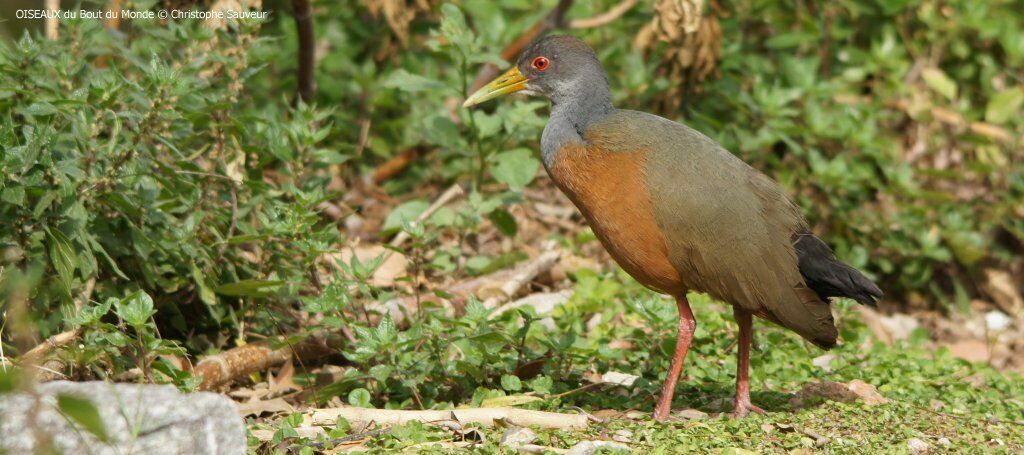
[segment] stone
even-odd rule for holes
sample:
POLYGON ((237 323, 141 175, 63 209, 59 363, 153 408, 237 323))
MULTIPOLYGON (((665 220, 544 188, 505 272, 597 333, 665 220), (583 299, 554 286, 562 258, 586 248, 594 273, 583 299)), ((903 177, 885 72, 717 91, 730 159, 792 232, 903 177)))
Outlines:
POLYGON ((914 455, 923 454, 927 453, 929 449, 929 444, 926 442, 918 438, 912 438, 907 441, 907 445, 909 453, 914 455))
POLYGON ((612 384, 627 387, 631 387, 640 376, 614 371, 608 371, 601 376, 601 382, 608 384, 612 384))
POLYGON ((621 443, 609 441, 583 441, 578 443, 568 450, 564 455, 593 455, 597 450, 602 448, 609 449, 613 451, 618 451, 629 452, 629 447, 626 445, 621 443))
POLYGON ((695 420, 707 418, 708 414, 702 411, 695 409, 686 409, 678 411, 672 413, 673 416, 681 418, 695 420))
POLYGON ((615 431, 612 435, 612 440, 623 443, 628 443, 632 441, 633 436, 633 432, 629 430, 624 429, 620 429, 615 431))
POLYGON ((514 449, 533 443, 537 438, 537 436, 531 429, 522 427, 514 427, 505 431, 500 441, 501 446, 508 447, 514 449))
POLYGON ((886 398, 879 394, 876 387, 861 380, 854 380, 847 384, 829 381, 810 383, 806 385, 789 401, 793 407, 801 408, 817 399, 840 402, 862 402, 868 405, 876 405, 888 402, 886 398))
POLYGON ((812 359, 812 364, 827 373, 831 373, 833 370, 831 366, 831 363, 838 358, 834 353, 828 353, 812 359))
POLYGON ((857 395, 857 399, 868 405, 875 405, 887 403, 889 401, 882 396, 874 385, 867 383, 859 379, 855 379, 846 384, 847 388, 857 395))
POLYGON ((1000 332, 1009 328, 1014 321, 1009 316, 1002 312, 997 310, 992 310, 985 314, 986 325, 989 331, 994 332, 1000 332))
POLYGON ((33 411, 35 400, 32 395, 22 392, 0 395, 0 453, 32 453, 40 449, 32 430, 33 426, 50 439, 54 449, 61 453, 120 454, 129 453, 200 454, 244 454, 247 446, 244 424, 237 406, 230 398, 214 393, 183 394, 171 385, 114 384, 102 382, 80 382, 56 381, 38 386, 39 408, 33 411), (60 395, 68 395, 87 400, 95 406, 109 440, 103 443, 85 429, 73 423, 58 410, 57 402, 60 395))
POLYGON ((893 340, 897 341, 909 339, 911 333, 915 330, 920 327, 920 323, 915 317, 905 314, 899 313, 895 313, 890 315, 882 315, 880 318, 881 325, 887 330, 893 340))

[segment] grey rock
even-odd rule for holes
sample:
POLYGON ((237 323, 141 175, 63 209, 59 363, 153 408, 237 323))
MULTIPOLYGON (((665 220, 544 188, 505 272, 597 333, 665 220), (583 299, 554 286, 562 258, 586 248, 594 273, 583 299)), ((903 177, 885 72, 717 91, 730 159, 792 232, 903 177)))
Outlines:
POLYGON ((514 427, 505 431, 500 441, 500 445, 507 447, 514 448, 533 443, 537 438, 536 434, 531 429, 523 427, 514 427))
POLYGON ((606 448, 610 450, 629 452, 629 447, 626 445, 621 443, 609 441, 583 441, 578 443, 568 450, 564 455, 592 455, 600 448, 606 448))
POLYGON ((910 438, 907 443, 908 452, 914 455, 929 453, 928 452, 930 448, 928 443, 918 438, 910 438))
POLYGON ((694 420, 707 418, 708 414, 702 411, 695 409, 685 409, 683 410, 676 411, 671 414, 676 417, 694 420))
POLYGON ((75 382, 60 381, 43 384, 37 388, 38 401, 30 394, 19 392, 0 396, 0 453, 34 453, 39 446, 36 435, 48 438, 54 449, 65 454, 87 453, 100 455, 111 454, 243 454, 246 450, 245 428, 237 407, 229 398, 213 393, 183 394, 171 385, 114 384, 102 382, 75 382), (58 395, 70 395, 89 400, 97 410, 110 441, 102 442, 85 429, 73 423, 57 409, 58 395))

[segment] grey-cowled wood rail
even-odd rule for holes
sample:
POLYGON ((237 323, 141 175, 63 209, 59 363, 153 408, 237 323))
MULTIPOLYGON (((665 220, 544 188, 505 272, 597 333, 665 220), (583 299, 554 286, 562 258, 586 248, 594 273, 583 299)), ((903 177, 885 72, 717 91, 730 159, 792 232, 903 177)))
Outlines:
POLYGON ((553 108, 541 138, 542 159, 549 176, 579 209, 604 247, 624 270, 646 287, 675 297, 679 313, 677 344, 654 414, 657 421, 668 417, 675 387, 697 324, 686 297, 688 290, 703 292, 732 305, 739 328, 737 380, 734 416, 765 412, 750 402, 748 371, 753 315, 790 329, 825 350, 835 345, 838 335, 829 304, 830 297, 847 297, 871 306, 883 295, 880 289, 859 271, 837 260, 826 243, 811 233, 801 213, 777 183, 737 158, 705 135, 682 124, 642 112, 614 108, 607 79, 595 52, 586 43, 569 36, 550 36, 533 43, 520 57, 515 66, 465 100, 466 107, 515 91, 550 98, 553 108))

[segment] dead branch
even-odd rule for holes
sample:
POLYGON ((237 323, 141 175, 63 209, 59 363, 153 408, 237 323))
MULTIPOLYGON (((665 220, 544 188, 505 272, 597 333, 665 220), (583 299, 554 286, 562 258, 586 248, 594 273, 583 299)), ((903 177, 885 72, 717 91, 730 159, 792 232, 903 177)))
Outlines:
POLYGON ((512 277, 504 284, 500 288, 501 292, 497 295, 487 298, 482 304, 487 308, 494 308, 506 302, 516 295, 522 288, 540 274, 551 269, 560 258, 562 254, 562 250, 555 249, 546 251, 529 263, 518 269, 512 277))
MULTIPOLYGON (((23 354, 20 359, 20 364, 33 366, 38 369, 36 379, 41 382, 49 381, 63 378, 66 367, 64 362, 52 359, 43 362, 46 357, 58 348, 72 344, 80 335, 82 331, 81 326, 70 330, 53 335, 23 354)), ((92 277, 85 282, 85 287, 74 300, 76 310, 80 311, 90 300, 95 287, 96 278, 92 277)))
MULTIPOLYGON (((422 223, 444 206, 456 198, 464 194, 464 191, 459 184, 455 183, 444 192, 422 213, 417 217, 414 223, 422 223)), ((408 232, 402 231, 395 236, 389 244, 393 247, 400 247, 404 242, 408 240, 409 236, 408 232)))
POLYGON ((48 338, 21 356, 20 362, 36 364, 56 349, 72 343, 77 338, 81 331, 81 328, 74 329, 56 334, 48 338))
POLYGON ((376 168, 372 174, 371 179, 373 183, 379 185, 399 174, 420 157, 426 153, 428 149, 421 147, 414 147, 404 150, 389 159, 376 168))
MULTIPOLYGON (((573 3, 573 0, 560 0, 551 12, 503 49, 500 55, 505 61, 511 61, 519 55, 530 43, 543 36, 553 29, 565 26, 564 16, 573 3)), ((489 63, 480 70, 469 89, 470 93, 474 92, 500 74, 500 69, 495 65, 489 63)))
POLYGON ((394 410, 347 407, 345 408, 323 409, 314 410, 311 419, 312 426, 334 426, 340 418, 344 418, 354 426, 367 425, 372 422, 381 425, 403 425, 414 420, 425 423, 457 421, 462 424, 476 423, 486 427, 492 427, 496 425, 495 421, 503 421, 508 424, 525 427, 532 426, 557 429, 586 429, 590 421, 585 415, 536 411, 508 407, 486 408, 475 408, 448 410, 394 410))
MULTIPOLYGON (((484 299, 484 305, 491 309, 508 301, 518 293, 531 281, 541 274, 549 270, 558 262, 562 254, 561 250, 548 250, 543 253, 528 263, 516 269, 506 269, 497 271, 485 276, 474 278, 451 285, 446 291, 456 296, 455 301, 463 301, 471 295, 476 295, 484 299)), ((367 310, 383 315, 390 315, 395 324, 401 326, 406 323, 406 315, 415 313, 417 309, 416 300, 410 296, 390 300, 382 304, 375 302, 367 305, 367 310)))
POLYGON ((638 3, 639 0, 624 0, 614 7, 599 15, 590 18, 582 19, 574 19, 569 22, 569 28, 576 29, 592 28, 604 25, 617 19, 638 3))
MULTIPOLYGON (((51 15, 45 19, 45 35, 48 40, 57 40, 59 36, 58 33, 58 26, 59 24, 57 15, 51 15)), ((60 9, 60 0, 46 0, 45 7, 48 10, 54 11, 60 9)))
POLYGON ((534 308, 537 314, 541 316, 550 314, 556 307, 563 304, 569 300, 574 292, 570 289, 558 291, 557 292, 541 293, 532 294, 502 306, 493 311, 487 318, 494 319, 506 312, 522 307, 528 306, 534 308))
POLYGON ((292 0, 298 36, 298 55, 297 88, 298 98, 307 103, 311 101, 315 94, 315 38, 312 17, 312 12, 309 0, 292 0))
MULTIPOLYGON (((932 107, 930 113, 935 120, 958 128, 966 128, 970 131, 998 142, 1009 143, 1014 143, 1014 135, 1003 128, 990 123, 977 121, 971 122, 958 113, 942 107, 932 107)), ((871 97, 853 96, 838 96, 834 98, 837 103, 851 105, 857 105, 871 102, 871 97)), ((883 103, 886 107, 909 113, 911 109, 911 102, 902 98, 898 100, 888 100, 883 103)))
POLYGON ((340 341, 322 332, 294 345, 288 345, 275 349, 264 343, 252 343, 230 349, 219 354, 206 357, 195 366, 193 374, 203 376, 199 390, 213 390, 254 373, 264 371, 283 364, 294 355, 301 360, 312 360, 336 351, 340 341))

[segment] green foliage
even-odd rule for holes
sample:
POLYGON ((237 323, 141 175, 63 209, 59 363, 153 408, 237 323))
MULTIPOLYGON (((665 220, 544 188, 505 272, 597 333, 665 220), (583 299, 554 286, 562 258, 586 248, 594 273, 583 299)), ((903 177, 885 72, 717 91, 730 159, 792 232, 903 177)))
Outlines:
POLYGON ((981 267, 1006 267, 1015 262, 1024 234, 1020 221, 1024 203, 1023 168, 1020 163, 1022 64, 1020 2, 1007 1, 987 2, 983 7, 968 1, 933 1, 883 2, 850 0, 809 6, 762 1, 735 3, 731 16, 721 19, 725 38, 720 78, 706 85, 689 110, 691 123, 787 186, 814 225, 821 229, 840 257, 882 279, 883 288, 892 298, 913 297, 947 306, 959 288, 976 284, 981 267), (939 119, 938 108, 953 112, 969 122, 988 121, 1006 129, 1009 143, 939 119))
MULTIPOLYGON (((305 106, 286 108, 282 102, 256 105, 246 85, 263 64, 249 57, 270 41, 255 37, 261 24, 249 22, 216 32, 195 21, 157 25, 136 24, 146 31, 129 39, 103 32, 99 21, 70 22, 60 42, 40 41, 29 35, 0 49, 0 125, 0 170, 0 247, 3 296, 25 295, 34 303, 29 310, 43 337, 60 330, 61 314, 73 314, 69 321, 96 325, 109 320, 86 301, 115 302, 116 316, 135 331, 155 334, 152 315, 164 336, 183 339, 187 334, 238 323, 246 300, 286 301, 308 286, 309 271, 314 259, 338 240, 337 230, 323 222, 315 206, 326 198, 324 169, 343 162, 346 156, 321 145, 331 130, 328 111, 305 106)), ((218 346, 200 343, 188 346, 196 351, 218 346)), ((95 335, 113 337, 114 331, 95 335)))
MULTIPOLYGON (((620 274, 579 273, 575 297, 555 311, 544 324, 531 308, 507 312, 497 317, 474 300, 468 303, 464 317, 446 318, 436 315, 414 320, 406 330, 397 330, 388 318, 373 328, 356 321, 359 343, 345 354, 354 367, 341 382, 320 390, 321 401, 340 394, 352 406, 401 409, 515 405, 532 409, 567 412, 575 405, 587 410, 651 410, 674 348, 676 315, 670 300, 641 288, 620 274), (639 376, 634 385, 579 388, 591 384, 588 375, 613 371, 639 376), (584 321, 597 315, 603 322, 588 329, 584 321), (526 373, 526 364, 541 365, 532 373, 526 373)), ((771 452, 816 446, 803 429, 829 439, 823 449, 841 452, 885 451, 904 446, 910 437, 924 438, 935 447, 937 438, 948 437, 952 451, 1024 447, 1024 428, 1020 420, 1024 383, 1017 374, 1004 375, 987 366, 953 358, 947 350, 930 351, 923 343, 928 337, 920 333, 894 346, 870 344, 868 332, 851 303, 838 306, 842 343, 832 351, 827 373, 814 360, 823 353, 790 332, 766 323, 756 322, 751 371, 753 401, 771 412, 767 417, 752 416, 738 421, 725 416, 663 424, 618 419, 595 425, 585 432, 539 431, 540 443, 564 449, 581 440, 601 439, 619 428, 633 431, 632 449, 670 453, 738 448, 771 452), (789 399, 804 385, 821 380, 848 382, 856 378, 875 385, 890 402, 879 407, 819 401, 805 408, 794 408, 789 399)), ((722 335, 735 330, 729 308, 698 294, 689 296, 699 323, 674 405, 714 413, 731 411, 736 364, 732 337, 722 335)), ((448 431, 413 423, 375 439, 370 447, 398 451, 426 441, 443 442, 454 438, 448 431)), ((484 453, 496 452, 503 428, 485 430, 484 453)), ((313 443, 295 436, 293 444, 313 443)))
POLYGON ((106 442, 109 438, 102 419, 97 409, 93 403, 87 399, 68 394, 62 394, 57 396, 57 407, 62 414, 71 421, 79 425, 101 441, 106 442))
MULTIPOLYGON (((433 307, 417 280, 480 275, 514 264, 524 253, 497 254, 480 247, 483 225, 514 239, 522 230, 511 210, 541 169, 536 153, 548 103, 537 100, 498 101, 470 110, 456 108, 485 62, 506 66, 498 52, 555 6, 548 0, 542 9, 527 1, 442 4, 410 22, 408 43, 399 43, 386 20, 374 20, 364 5, 317 5, 318 94, 312 105, 292 104, 296 27, 286 14, 216 30, 194 22, 132 22, 132 34, 107 33, 99 21, 69 21, 55 42, 27 36, 0 47, 0 331, 4 355, 25 352, 12 330, 20 303, 37 332, 17 336, 37 340, 62 330, 81 328, 81 341, 59 350, 79 377, 111 378, 137 368, 144 379, 194 390, 199 383, 166 357, 219 351, 258 336, 291 333, 293 341, 321 329, 349 328, 357 340, 338 352, 348 367, 341 380, 317 391, 321 403, 337 396, 353 406, 412 409, 513 402, 537 409, 650 409, 671 353, 676 316, 671 304, 619 273, 576 272, 574 298, 547 316, 526 308, 497 315, 472 298, 453 316, 433 307), (343 201, 373 167, 410 148, 430 151, 400 176, 382 184, 383 191, 397 200, 374 241, 405 231, 410 291, 422 306, 400 326, 365 309, 401 297, 400 287, 376 287, 372 278, 386 258, 337 260, 337 273, 323 273, 322 254, 343 249, 338 223, 317 208, 325 201, 343 201), (418 221, 434 197, 423 190, 456 182, 472 188, 464 203, 418 221), (614 370, 640 376, 634 386, 579 394, 591 375, 614 370)), ((857 0, 788 3, 756 0, 718 3, 724 39, 718 71, 686 97, 684 110, 658 113, 688 122, 782 183, 842 258, 878 278, 895 301, 918 296, 931 303, 971 302, 982 269, 1019 266, 1024 229, 1024 184, 1019 137, 1024 128, 1024 42, 1019 1, 857 0), (1009 143, 968 126, 982 120, 1008 133, 1009 143), (938 109, 964 119, 955 126, 938 109)), ((755 401, 801 425, 850 433, 836 451, 888 448, 932 426, 955 431, 950 418, 927 411, 939 399, 966 428, 951 450, 973 450, 999 437, 1021 445, 1019 428, 985 423, 987 419, 1020 420, 1021 381, 914 345, 862 346, 867 335, 850 310, 841 304, 843 340, 829 378, 873 382, 895 402, 880 408, 831 404, 807 410, 790 410, 786 394, 823 375, 797 336, 759 325, 753 367, 755 401), (971 375, 985 376, 991 387, 976 390, 961 379, 971 375)), ((604 27, 571 32, 596 47, 620 107, 647 110, 662 104, 667 89, 682 83, 657 68, 664 45, 646 56, 631 48, 635 31, 651 20, 652 8, 643 3, 604 27)), ((677 403, 708 410, 730 395, 735 365, 727 353, 730 315, 720 304, 692 295, 700 322, 677 403)), ((763 434, 757 419, 672 425, 623 424, 654 451, 728 449, 753 439, 763 450, 790 450, 807 445, 801 432, 763 434)), ((410 424, 373 443, 390 450, 444 438, 434 429, 410 424)), ((273 443, 298 441, 299 414, 278 424, 273 443)), ((605 11, 611 2, 576 2, 569 16, 584 17, 605 11)), ((546 432, 541 443, 565 446, 588 435, 546 432)), ((0 392, 17 388, 20 372, 0 369, 0 392)), ((569 250, 595 240, 587 230, 560 240, 569 250)), ((484 446, 497 451, 495 433, 484 446)), ((349 432, 341 423, 332 438, 349 432)))

